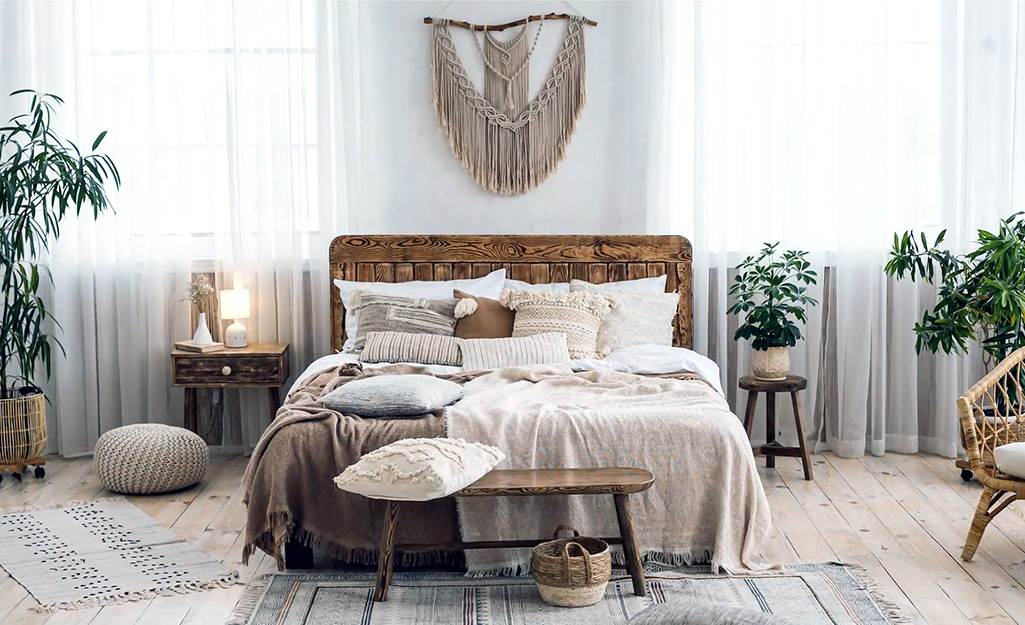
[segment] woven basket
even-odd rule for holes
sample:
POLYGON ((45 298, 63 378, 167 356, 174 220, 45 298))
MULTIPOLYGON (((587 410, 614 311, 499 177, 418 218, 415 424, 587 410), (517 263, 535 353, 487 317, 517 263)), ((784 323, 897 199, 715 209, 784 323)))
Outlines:
POLYGON ((608 544, 599 539, 583 537, 572 527, 561 524, 554 534, 555 540, 542 543, 533 549, 530 565, 532 574, 538 586, 542 599, 550 605, 564 607, 580 607, 592 605, 598 602, 604 594, 611 575, 611 554, 608 544), (557 538, 561 530, 573 531, 574 538, 564 539, 557 538))
POLYGON ((7 399, 0 399, 0 464, 17 464, 41 456, 46 448, 47 436, 44 394, 38 393, 30 396, 7 399))

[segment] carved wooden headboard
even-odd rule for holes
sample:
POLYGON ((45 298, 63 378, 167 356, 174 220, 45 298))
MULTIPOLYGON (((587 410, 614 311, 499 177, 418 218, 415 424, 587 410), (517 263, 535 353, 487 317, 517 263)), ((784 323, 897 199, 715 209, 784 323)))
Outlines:
MULTIPOLYGON (((691 245, 684 237, 669 235, 428 235, 363 235, 336 237, 330 245, 329 260, 332 280, 399 282, 415 280, 445 280, 481 277, 496 269, 506 268, 508 278, 534 283, 565 282, 575 278, 597 283, 667 275, 666 292, 679 291, 678 313, 674 322, 674 345, 692 348, 692 302, 691 245)), ((339 350, 344 342, 344 309, 337 289, 331 285, 332 349, 339 350)))

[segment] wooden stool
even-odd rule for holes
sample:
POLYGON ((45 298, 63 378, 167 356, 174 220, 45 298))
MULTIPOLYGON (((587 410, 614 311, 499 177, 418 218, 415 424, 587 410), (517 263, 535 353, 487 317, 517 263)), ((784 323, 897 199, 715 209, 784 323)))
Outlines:
POLYGON ((758 394, 763 391, 766 395, 766 444, 752 447, 756 455, 760 452, 766 456, 766 467, 775 468, 775 456, 801 457, 803 465, 805 480, 813 480, 812 466, 805 439, 799 400, 799 392, 807 387, 807 380, 802 377, 790 375, 784 380, 765 380, 750 376, 743 376, 739 382, 740 388, 748 391, 747 405, 745 416, 745 428, 750 439, 758 398, 758 394), (776 405, 775 396, 777 392, 789 392, 791 396, 796 428, 799 442, 799 447, 789 447, 781 445, 776 439, 777 434, 775 409, 776 405))
MULTIPOLYGON (((593 495, 613 495, 621 536, 602 538, 609 545, 619 544, 623 546, 627 570, 632 579, 634 595, 646 596, 644 573, 630 515, 628 494, 644 492, 654 483, 654 476, 644 468, 603 468, 500 470, 493 470, 476 482, 453 495, 459 497, 536 496, 593 495)), ((391 578, 395 551, 400 550, 407 551, 454 550, 532 547, 552 539, 488 541, 418 544, 396 544, 395 539, 399 515, 399 501, 389 500, 379 545, 378 571, 374 596, 375 601, 386 601, 391 578)))

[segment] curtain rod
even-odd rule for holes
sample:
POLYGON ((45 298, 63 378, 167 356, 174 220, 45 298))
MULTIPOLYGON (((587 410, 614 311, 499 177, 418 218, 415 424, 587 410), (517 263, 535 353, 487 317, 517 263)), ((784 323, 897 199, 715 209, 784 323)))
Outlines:
MULTIPOLYGON (((564 20, 569 19, 573 16, 563 13, 550 13, 545 15, 531 15, 525 18, 498 25, 486 25, 472 24, 467 22, 454 20, 448 20, 449 25, 465 28, 476 31, 501 31, 516 26, 542 20, 564 20)), ((435 23, 435 18, 429 17, 425 17, 423 21, 426 25, 435 23)), ((584 18, 584 23, 591 26, 597 26, 597 22, 589 19, 584 18)))

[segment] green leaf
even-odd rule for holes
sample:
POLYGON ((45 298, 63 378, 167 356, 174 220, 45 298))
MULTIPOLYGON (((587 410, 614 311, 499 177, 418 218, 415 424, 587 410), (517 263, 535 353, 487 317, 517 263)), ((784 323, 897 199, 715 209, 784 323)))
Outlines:
POLYGON ((94 152, 96 150, 103 140, 107 134, 106 130, 100 133, 94 141, 91 148, 94 152))

